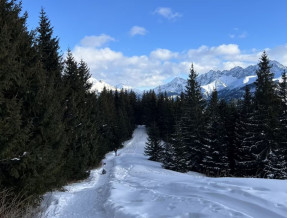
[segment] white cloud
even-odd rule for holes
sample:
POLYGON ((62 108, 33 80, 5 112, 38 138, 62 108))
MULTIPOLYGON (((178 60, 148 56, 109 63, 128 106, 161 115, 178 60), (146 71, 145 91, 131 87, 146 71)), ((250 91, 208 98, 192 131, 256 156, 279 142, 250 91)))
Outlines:
MULTIPOLYGON (((230 69, 237 66, 245 67, 251 64, 257 64, 262 53, 263 52, 255 49, 247 52, 242 52, 237 44, 223 44, 216 46, 202 46, 185 51, 179 52, 174 52, 170 50, 161 48, 151 51, 149 55, 126 56, 121 52, 112 50, 111 48, 101 48, 93 46, 89 47, 81 45, 76 46, 72 52, 77 61, 81 59, 87 62, 93 76, 99 80, 101 79, 110 84, 115 85, 121 83, 135 88, 150 87, 154 87, 161 84, 166 80, 182 74, 188 75, 191 62, 194 63, 195 70, 200 74, 205 73, 212 69, 219 70, 230 69)), ((283 45, 271 49, 265 48, 271 60, 276 60, 287 66, 287 45, 283 45)))
POLYGON ((238 45, 234 44, 222 44, 222 45, 210 47, 206 46, 202 46, 196 49, 189 49, 186 55, 186 58, 193 61, 198 67, 197 71, 200 73, 204 73, 211 69, 216 70, 224 70, 224 69, 228 70, 236 66, 242 66, 242 67, 257 63, 262 52, 255 51, 257 52, 242 53, 240 50, 238 45))
POLYGON ((223 44, 217 47, 211 47, 210 51, 216 53, 214 54, 223 55, 232 55, 239 54, 240 52, 239 47, 238 49, 238 45, 234 44, 223 44))
POLYGON ((146 35, 147 31, 144 27, 137 26, 133 26, 130 30, 129 32, 131 36, 140 35, 146 35))
POLYGON ((177 18, 182 17, 182 14, 181 14, 177 12, 173 12, 171 8, 164 7, 161 7, 157 8, 154 12, 154 13, 159 15, 167 19, 172 20, 176 19, 177 18))
POLYGON ((85 47, 101 47, 108 44, 110 42, 115 40, 114 38, 110 36, 105 34, 102 34, 98 36, 85 36, 81 41, 81 45, 85 47))
POLYGON ((167 60, 178 57, 178 53, 174 52, 169 51, 171 50, 165 49, 157 49, 155 50, 150 53, 150 57, 156 59, 163 60, 167 60))
POLYGON ((272 49, 265 49, 267 52, 270 58, 270 59, 275 60, 276 60, 285 66, 287 66, 287 44, 283 45, 281 45, 276 47, 272 49))

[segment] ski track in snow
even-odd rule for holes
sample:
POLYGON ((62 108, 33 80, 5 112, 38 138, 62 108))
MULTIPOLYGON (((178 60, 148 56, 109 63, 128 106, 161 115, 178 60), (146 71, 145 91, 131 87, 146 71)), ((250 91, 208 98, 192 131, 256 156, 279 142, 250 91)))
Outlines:
POLYGON ((184 174, 168 170, 162 169, 160 163, 147 160, 147 157, 143 155, 144 148, 147 136, 144 126, 139 126, 135 131, 131 140, 125 142, 123 149, 118 150, 119 156, 115 157, 113 152, 108 153, 103 161, 107 164, 103 167, 108 171, 105 175, 101 175, 102 168, 91 171, 91 175, 87 180, 64 187, 67 192, 55 192, 46 194, 43 203, 48 205, 44 215, 49 218, 62 218, 66 217, 73 218, 160 218, 177 217, 175 218, 200 217, 228 217, 241 218, 245 217, 252 218, 276 218, 287 217, 287 182, 283 180, 273 180, 246 178, 209 178, 199 174, 191 172, 184 174))

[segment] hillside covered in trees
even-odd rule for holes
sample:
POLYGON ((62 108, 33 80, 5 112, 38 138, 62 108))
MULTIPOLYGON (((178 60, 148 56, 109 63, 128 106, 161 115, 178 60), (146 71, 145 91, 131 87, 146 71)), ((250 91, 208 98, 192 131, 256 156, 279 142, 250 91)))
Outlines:
POLYGON ((258 77, 255 83, 255 93, 250 92, 249 86, 246 86, 244 98, 235 101, 227 102, 223 99, 218 99, 217 91, 214 90, 209 100, 203 100, 199 85, 196 79, 197 75, 192 65, 185 92, 175 101, 161 95, 157 97, 152 92, 144 95, 142 101, 143 105, 149 105, 143 115, 158 114, 144 119, 149 127, 149 140, 146 147, 146 154, 153 160, 162 162, 165 168, 181 172, 194 171, 203 173, 210 176, 229 176, 286 179, 287 160, 286 103, 286 72, 282 72, 282 81, 277 85, 273 80, 273 76, 267 55, 264 51, 258 64, 259 68, 256 73, 258 77), (158 112, 154 109, 151 113, 152 108, 157 108, 158 112))
POLYGON ((43 9, 40 14, 39 27, 34 31, 28 32, 26 22, 27 14, 21 15, 21 5, 13 1, 4 0, 0 2, 0 83, 0 190, 10 188, 16 193, 20 192, 27 196, 32 195, 36 197, 52 189, 59 188, 68 182, 88 177, 89 169, 97 167, 105 154, 115 148, 120 147, 122 142, 130 138, 135 127, 137 100, 134 92, 127 92, 123 90, 114 92, 103 90, 100 95, 90 92, 91 84, 87 82, 90 77, 89 69, 84 61, 77 63, 69 50, 65 58, 59 51, 59 39, 53 35, 53 28, 43 9))

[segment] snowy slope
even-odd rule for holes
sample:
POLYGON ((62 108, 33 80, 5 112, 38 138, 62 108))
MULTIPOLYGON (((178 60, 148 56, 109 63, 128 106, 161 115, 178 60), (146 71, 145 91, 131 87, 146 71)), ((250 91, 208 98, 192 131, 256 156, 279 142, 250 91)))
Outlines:
POLYGON ((166 84, 159 86, 158 86, 155 88, 154 89, 155 93, 157 94, 161 92, 164 93, 166 91, 168 93, 174 93, 181 94, 179 93, 184 92, 187 81, 185 79, 178 77, 176 77, 170 82, 166 84))
POLYGON ((124 148, 119 151, 119 156, 115 157, 113 153, 107 154, 104 161, 107 174, 100 175, 101 169, 93 170, 89 179, 66 187, 67 192, 54 192, 46 195, 44 204, 48 205, 46 209, 45 214, 48 218, 81 217, 109 218, 113 217, 118 218, 129 218, 134 217, 141 218, 178 217, 176 218, 197 217, 244 217, 273 218, 287 217, 287 181, 276 180, 237 178, 210 178, 194 173, 184 174, 162 169, 159 163, 147 160, 147 157, 143 155, 144 148, 147 136, 144 126, 139 126, 135 131, 131 140, 126 142, 124 148))
MULTIPOLYGON (((256 71, 258 69, 258 65, 252 65, 246 68, 237 67, 230 69, 232 70, 216 71, 209 71, 208 73, 200 75, 198 78, 198 82, 200 83, 202 87, 205 91, 205 93, 210 94, 210 93, 215 87, 217 91, 220 91, 224 89, 228 89, 230 90, 234 89, 238 89, 248 84, 252 84, 256 79, 257 78, 256 71)), ((283 65, 276 61, 270 61, 271 68, 271 72, 274 73, 274 79, 277 80, 281 77, 283 70, 287 70, 287 67, 283 66, 283 65)))
POLYGON ((137 89, 134 89, 130 86, 125 85, 120 83, 115 86, 109 84, 102 80, 98 80, 95 78, 91 77, 88 81, 88 82, 92 83, 92 86, 90 90, 93 92, 99 93, 103 91, 104 87, 108 90, 116 91, 115 90, 121 91, 123 89, 129 91, 134 91, 137 95, 141 95, 142 93, 142 91, 137 89))
POLYGON ((107 83, 102 80, 98 80, 92 77, 87 81, 91 83, 92 83, 91 91, 98 93, 102 92, 104 88, 104 86, 107 90, 111 90, 115 91, 116 89, 115 87, 107 83))

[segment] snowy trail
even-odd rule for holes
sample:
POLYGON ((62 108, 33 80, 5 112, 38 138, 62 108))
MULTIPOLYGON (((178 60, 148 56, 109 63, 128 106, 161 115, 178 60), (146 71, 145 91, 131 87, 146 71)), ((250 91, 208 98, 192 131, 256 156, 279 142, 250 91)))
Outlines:
POLYGON ((159 163, 147 160, 143 153, 147 135, 143 126, 139 126, 135 131, 132 139, 126 142, 124 148, 118 151, 119 156, 115 157, 113 153, 107 154, 105 159, 107 172, 105 175, 100 175, 101 169, 93 170, 89 179, 82 182, 65 187, 69 191, 63 192, 55 192, 50 194, 49 205, 46 211, 47 217, 54 217, 58 218, 67 217, 124 218, 135 217, 139 218, 196 217, 236 217, 273 218, 287 217, 287 181, 245 178, 210 178, 194 173, 184 174, 162 169, 159 163))
POLYGON ((114 163, 113 161, 114 155, 111 151, 111 153, 107 154, 105 160, 102 161, 107 164, 99 169, 92 170, 89 178, 82 182, 69 185, 65 187, 66 192, 56 192, 50 193, 45 196, 45 200, 43 204, 47 204, 49 205, 45 212, 44 217, 58 218, 76 218, 81 217, 90 218, 99 217, 104 218, 108 218, 107 214, 105 210, 103 202, 105 202, 109 194, 109 182, 111 175, 111 170, 113 167, 114 163), (108 172, 104 175, 101 174, 103 167, 108 172))

